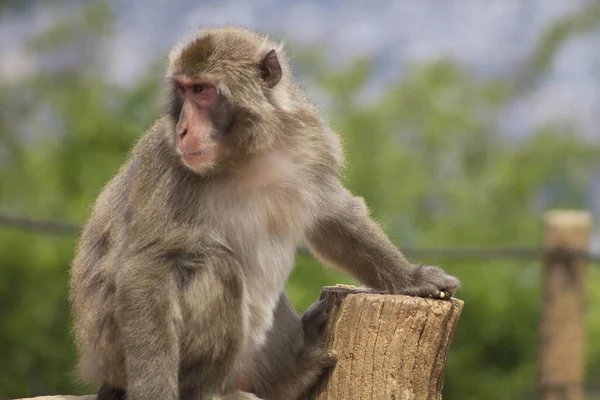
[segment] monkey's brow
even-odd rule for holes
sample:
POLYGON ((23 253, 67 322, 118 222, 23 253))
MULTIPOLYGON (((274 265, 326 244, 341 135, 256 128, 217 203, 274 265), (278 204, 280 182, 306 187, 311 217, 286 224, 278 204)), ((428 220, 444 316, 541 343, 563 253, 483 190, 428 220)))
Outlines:
POLYGON ((183 72, 177 73, 167 78, 172 82, 184 84, 205 83, 214 83, 217 79, 213 77, 209 76, 204 76, 204 74, 190 74, 183 72))
POLYGON ((200 83, 209 83, 212 81, 209 79, 192 76, 188 76, 184 74, 179 74, 167 78, 167 82, 168 82, 175 85, 190 85, 200 83))

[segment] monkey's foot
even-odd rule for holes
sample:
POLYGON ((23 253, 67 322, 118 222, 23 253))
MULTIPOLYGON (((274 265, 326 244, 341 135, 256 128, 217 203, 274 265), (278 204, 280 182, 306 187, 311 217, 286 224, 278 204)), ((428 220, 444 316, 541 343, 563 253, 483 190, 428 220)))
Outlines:
POLYGON ((320 300, 310 305, 302 316, 302 325, 305 336, 306 345, 312 347, 319 347, 321 343, 323 330, 327 321, 328 316, 327 311, 327 305, 325 301, 320 300))

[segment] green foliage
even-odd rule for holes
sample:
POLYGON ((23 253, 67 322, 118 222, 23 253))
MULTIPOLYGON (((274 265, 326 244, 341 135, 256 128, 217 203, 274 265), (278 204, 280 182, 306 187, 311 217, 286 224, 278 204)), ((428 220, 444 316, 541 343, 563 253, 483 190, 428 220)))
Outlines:
POLYGON ((1 396, 17 397, 39 394, 61 392, 65 393, 76 392, 70 374, 74 359, 67 299, 67 271, 74 244, 74 239, 56 239, 52 240, 34 235, 6 231, 0 234, 0 319, 2 328, 0 332, 0 392, 1 396))
POLYGON ((530 60, 512 79, 513 84, 511 88, 516 92, 522 92, 531 87, 531 84, 536 82, 536 77, 538 77, 548 70, 552 63, 552 58, 564 43, 564 42, 575 34, 584 34, 592 31, 597 28, 600 21, 600 3, 596 2, 590 2, 590 4, 573 14, 565 17, 558 22, 554 24, 542 34, 538 41, 536 49, 530 60))
MULTIPOLYGON (((401 247, 464 247, 522 245, 538 245, 542 240, 540 217, 544 210, 561 207, 585 208, 588 181, 600 152, 597 144, 586 142, 575 129, 545 127, 516 142, 508 140, 498 128, 497 117, 514 95, 514 79, 479 81, 450 60, 415 66, 402 80, 390 85, 379 99, 367 105, 356 104, 372 76, 371 64, 362 59, 342 70, 328 68, 314 52, 297 68, 312 76, 333 105, 327 117, 343 137, 348 161, 344 181, 353 192, 365 198, 377 220, 401 247)), ((50 55, 81 46, 85 49, 76 65, 41 71, 18 82, 0 84, 0 210, 16 214, 82 222, 101 187, 123 163, 131 146, 160 112, 160 64, 130 87, 116 86, 102 78, 101 46, 112 28, 112 12, 103 2, 90 2, 74 16, 29 42, 29 49, 37 55, 50 55)), ((540 262, 498 261, 452 263, 444 260, 413 260, 440 264, 464 281, 458 296, 466 302, 447 364, 445 399, 482 399, 531 398, 534 385, 540 291, 540 262)), ((77 386, 71 375, 74 360, 67 295, 68 270, 76 239, 28 234, 0 227, 0 396, 16 397, 56 393, 82 393, 87 389, 77 386)), ((323 269, 310 257, 300 256, 287 288, 297 309, 302 310, 315 300, 323 285, 356 282, 337 270, 323 269)), ((592 269, 589 280, 588 367, 590 384, 600 370, 600 346, 591 339, 600 336, 600 272, 592 269)), ((542 43, 553 43, 534 53, 535 77, 571 32, 590 28, 587 16, 585 22, 552 26, 542 43)))
MULTIPOLYGON (((334 109, 331 120, 343 136, 349 162, 346 183, 355 192, 364 196, 378 218, 401 246, 434 248, 465 247, 539 246, 542 241, 541 215, 547 208, 585 208, 587 187, 592 169, 599 155, 599 147, 588 144, 578 132, 560 131, 544 128, 516 143, 505 140, 497 130, 495 116, 504 104, 493 93, 498 82, 477 82, 458 66, 447 60, 432 65, 416 67, 404 80, 391 87, 383 98, 371 106, 358 109, 347 102, 357 97, 363 87, 357 84, 356 69, 336 72, 335 84, 346 89, 330 88, 333 104, 344 106, 334 109)), ((451 263, 438 259, 448 271, 462 278, 463 284, 458 294, 466 303, 451 350, 446 373, 445 398, 477 399, 532 398, 538 345, 537 329, 540 299, 540 262, 485 262, 451 263)), ((589 370, 597 370, 600 366, 597 346, 589 346, 589 370)), ((589 318, 589 336, 600 334, 600 325, 596 319, 589 318)), ((590 292, 597 296, 600 281, 590 281, 590 292)), ((595 315, 600 309, 591 301, 589 315, 595 315)), ((309 303, 302 301, 299 309, 309 303)), ((367 73, 361 83, 366 84, 367 73)))
MULTIPOLYGON (((73 68, 42 71, 19 82, 0 83, 0 132, 0 209, 11 214, 83 222, 100 189, 123 163, 130 148, 159 112, 157 100, 160 80, 156 68, 130 88, 118 87, 100 78, 101 46, 111 24, 111 17, 105 5, 96 2, 86 5, 71 20, 60 23, 47 34, 30 41, 30 49, 37 55, 52 54, 84 44, 86 56, 73 68)), ((67 299, 69 264, 74 252, 75 239, 21 233, 3 228, 0 232, 0 357, 0 396, 28 396, 56 393, 84 393, 72 375, 75 355, 70 330, 71 324, 67 299)))

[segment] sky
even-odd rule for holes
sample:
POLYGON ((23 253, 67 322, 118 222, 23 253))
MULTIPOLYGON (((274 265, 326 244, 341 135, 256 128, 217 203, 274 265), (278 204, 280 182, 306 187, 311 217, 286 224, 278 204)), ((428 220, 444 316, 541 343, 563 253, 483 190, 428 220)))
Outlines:
MULTIPOLYGON (((533 48, 541 32, 553 21, 577 10, 594 0, 394 0, 299 1, 277 0, 201 0, 112 0, 111 4, 117 17, 116 30, 105 51, 110 67, 106 72, 116 83, 127 84, 147 68, 149 61, 165 53, 177 39, 200 26, 230 24, 240 25, 271 34, 287 43, 326 45, 329 62, 344 64, 359 56, 367 55, 377 61, 378 69, 369 94, 375 98, 387 83, 400 77, 412 63, 432 61, 448 55, 466 66, 477 76, 495 76, 503 74, 522 64, 533 48)), ((562 120, 572 121, 584 131, 588 137, 600 139, 597 116, 600 112, 600 29, 568 41, 554 58, 551 71, 542 84, 531 93, 508 108, 503 118, 504 128, 517 135, 524 134, 541 125, 562 120)), ((22 13, 6 13, 0 17, 0 79, 16 79, 37 67, 35 60, 23 50, 22 42, 27 35, 44 30, 63 14, 69 12, 78 1, 72 0, 67 7, 57 7, 41 2, 22 13)))

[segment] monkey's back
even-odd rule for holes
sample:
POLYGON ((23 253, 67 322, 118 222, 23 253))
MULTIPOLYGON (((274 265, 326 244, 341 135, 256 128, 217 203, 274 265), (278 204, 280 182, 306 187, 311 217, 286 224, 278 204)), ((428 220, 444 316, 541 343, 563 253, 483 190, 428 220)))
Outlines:
POLYGON ((123 382, 124 358, 121 349, 117 323, 115 318, 116 272, 119 244, 123 239, 123 232, 114 228, 125 223, 126 217, 127 190, 126 175, 131 165, 126 165, 105 187, 95 203, 88 221, 83 229, 71 269, 70 295, 73 311, 75 340, 80 355, 77 374, 87 382, 98 382, 105 380, 118 384, 123 382))
POLYGON ((115 318, 116 304, 116 278, 121 261, 121 254, 127 240, 127 228, 130 224, 133 213, 130 196, 136 177, 140 172, 141 160, 136 154, 140 149, 149 150, 157 140, 157 134, 161 124, 160 119, 139 141, 135 147, 130 158, 113 178, 105 185, 94 204, 88 220, 83 229, 71 267, 70 288, 70 298, 74 319, 74 335, 79 354, 78 375, 87 382, 108 382, 117 387, 125 387, 125 363, 118 326, 115 318))

